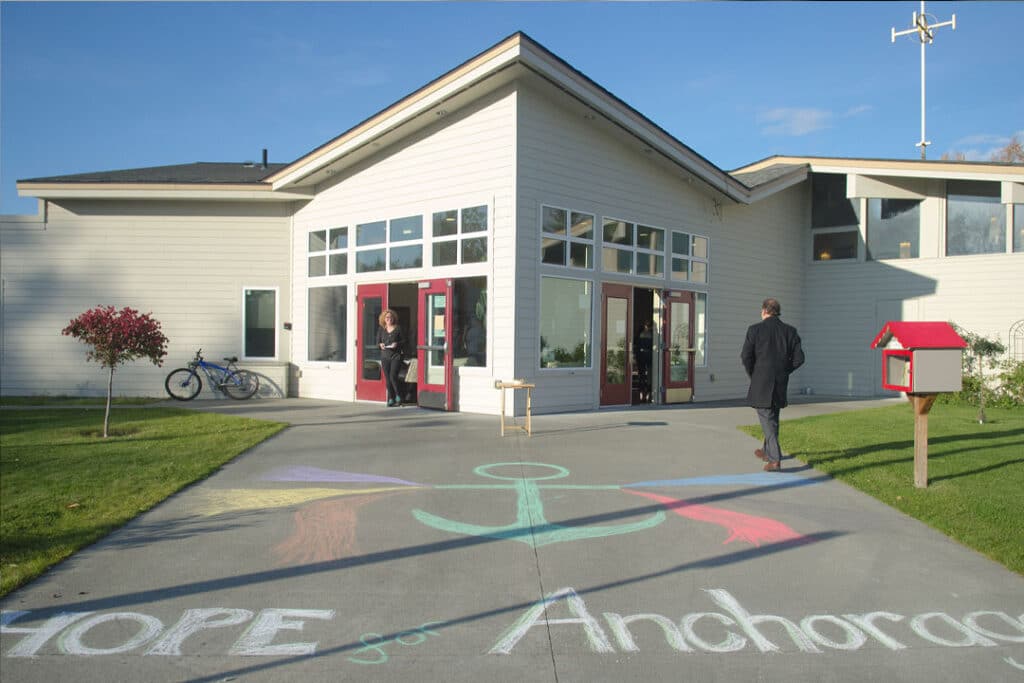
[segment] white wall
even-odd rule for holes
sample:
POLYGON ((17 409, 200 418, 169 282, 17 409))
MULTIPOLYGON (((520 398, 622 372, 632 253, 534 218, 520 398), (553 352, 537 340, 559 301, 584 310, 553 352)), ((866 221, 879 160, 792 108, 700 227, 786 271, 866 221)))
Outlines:
POLYGON ((599 357, 596 353, 591 369, 538 369, 538 291, 541 274, 595 280, 592 339, 600 340, 600 281, 622 282, 650 288, 690 289, 708 292, 708 366, 695 372, 695 401, 745 396, 748 383, 738 357, 747 325, 758 321, 760 304, 765 296, 777 296, 783 303, 787 319, 799 325, 802 315, 801 294, 802 272, 800 233, 805 206, 799 190, 789 190, 751 207, 718 202, 700 181, 686 182, 682 172, 645 156, 641 142, 610 135, 600 121, 591 121, 544 90, 531 87, 521 92, 519 154, 519 270, 516 295, 519 313, 516 324, 518 375, 536 381, 535 412, 596 409, 599 404, 599 357), (540 205, 549 205, 611 217, 708 236, 710 241, 710 282, 705 285, 540 265, 540 205))
POLYGON ((942 181, 932 181, 922 207, 921 258, 868 261, 811 262, 809 229, 805 241, 807 316, 814 324, 802 332, 809 359, 799 386, 811 386, 817 394, 869 396, 882 394, 880 377, 881 351, 870 349, 870 344, 887 320, 953 322, 977 334, 1007 342, 1010 326, 1024 318, 1024 253, 985 254, 945 257, 944 253, 945 207, 942 181))
POLYGON ((357 327, 356 289, 359 284, 387 282, 413 282, 430 278, 484 276, 488 277, 488 368, 461 368, 456 371, 459 411, 497 414, 498 396, 493 387, 493 377, 511 377, 511 362, 501 363, 495 360, 509 356, 514 302, 502 294, 515 276, 512 268, 514 192, 516 92, 510 87, 505 87, 460 110, 453 111, 435 124, 396 145, 382 148, 379 153, 319 188, 316 197, 298 210, 293 221, 294 312, 294 357, 302 376, 297 381, 299 396, 354 400, 355 366, 354 334, 357 327), (488 263, 356 274, 354 266, 355 224, 421 214, 424 218, 424 261, 428 260, 432 212, 481 205, 489 206, 491 258, 488 263), (350 344, 345 363, 306 362, 306 287, 311 285, 342 284, 347 285, 350 344), (307 278, 307 236, 310 231, 341 226, 349 226, 349 274, 342 276, 307 278))
MULTIPOLYGON (((183 365, 200 346, 209 360, 242 353, 242 321, 243 287, 278 287, 280 311, 290 308, 288 263, 289 225, 286 205, 173 202, 120 202, 76 200, 47 206, 46 219, 0 218, 0 266, 3 282, 2 317, 2 391, 4 395, 105 395, 107 372, 97 364, 85 362, 86 345, 60 333, 72 318, 97 305, 127 306, 155 316, 169 340, 168 354, 162 369, 143 359, 122 366, 115 372, 114 395, 165 396, 163 381, 168 370, 183 365)), ((286 391, 284 365, 289 361, 286 334, 279 331, 277 362, 243 363, 263 375, 263 395, 286 391)), ((213 397, 212 391, 204 389, 203 397, 213 397)))

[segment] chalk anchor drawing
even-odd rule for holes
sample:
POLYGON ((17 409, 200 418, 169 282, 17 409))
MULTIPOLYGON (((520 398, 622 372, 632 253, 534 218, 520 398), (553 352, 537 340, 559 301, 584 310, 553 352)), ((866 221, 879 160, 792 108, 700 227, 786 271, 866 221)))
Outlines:
MULTIPOLYGON (((514 519, 508 524, 488 525, 444 517, 418 507, 410 512, 418 522, 445 533, 522 542, 534 547, 641 532, 659 526, 671 512, 688 520, 721 527, 729 533, 722 544, 738 541, 757 546, 767 543, 798 542, 806 538, 781 521, 656 493, 651 490, 689 487, 751 486, 762 489, 811 485, 817 482, 796 475, 756 473, 639 481, 627 484, 571 484, 564 481, 571 471, 558 465, 535 462, 501 462, 481 465, 472 470, 479 477, 496 481, 470 484, 428 484, 376 474, 348 472, 296 465, 274 468, 260 478, 265 481, 302 483, 301 487, 289 489, 225 489, 208 494, 203 513, 207 515, 297 506, 293 533, 273 551, 283 563, 327 561, 357 554, 356 533, 361 508, 385 496, 428 490, 449 493, 460 491, 511 493, 515 495, 514 519), (643 518, 618 524, 600 524, 600 515, 565 524, 550 522, 545 514, 543 495, 551 496, 552 492, 594 494, 623 493, 648 499, 655 504, 632 513, 643 518)), ((612 513, 620 517, 631 513, 612 513)))
MULTIPOLYGON (((543 463, 514 462, 510 463, 494 463, 477 467, 474 471, 478 476, 514 482, 500 487, 513 490, 517 493, 517 509, 515 522, 501 526, 487 526, 450 520, 419 509, 412 510, 413 516, 422 523, 437 529, 451 533, 505 540, 515 540, 536 547, 554 543, 604 537, 641 531, 661 524, 666 518, 665 512, 659 511, 640 521, 615 525, 600 525, 581 527, 573 527, 550 523, 545 519, 540 485, 535 482, 559 479, 569 476, 569 470, 563 467, 543 463), (511 466, 520 467, 524 465, 554 469, 554 474, 533 477, 507 476, 492 473, 491 469, 511 466)), ((462 485, 457 488, 485 488, 484 486, 462 485)), ((546 485, 542 488, 561 488, 556 485, 546 485)), ((456 488, 455 484, 438 488, 456 488)))

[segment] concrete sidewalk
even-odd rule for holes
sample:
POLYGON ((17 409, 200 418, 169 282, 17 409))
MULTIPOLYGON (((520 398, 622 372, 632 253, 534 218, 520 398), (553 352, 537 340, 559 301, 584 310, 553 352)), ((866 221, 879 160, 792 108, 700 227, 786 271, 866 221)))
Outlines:
MULTIPOLYGON (((1024 578, 865 495, 788 459, 781 474, 763 473, 751 452, 758 444, 735 427, 756 422, 754 412, 740 405, 700 404, 533 417, 534 435, 498 436, 498 417, 298 399, 251 402, 204 401, 190 407, 289 422, 292 426, 3 600, 0 670, 4 681, 570 681, 677 680, 722 681, 1024 681, 1024 578)), ((816 402, 793 404, 782 418, 872 406, 881 402, 816 402)))

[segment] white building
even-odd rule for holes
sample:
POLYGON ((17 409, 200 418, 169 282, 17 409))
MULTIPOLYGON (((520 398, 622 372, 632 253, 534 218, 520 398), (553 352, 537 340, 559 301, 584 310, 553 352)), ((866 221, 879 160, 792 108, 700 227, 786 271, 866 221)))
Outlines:
POLYGON ((947 320, 1014 344, 1024 315, 1024 167, 1010 164, 777 157, 726 173, 522 33, 517 33, 291 164, 195 164, 22 180, 18 192, 40 199, 39 216, 2 217, 2 394, 103 394, 106 387, 103 369, 84 362, 84 347, 59 332, 71 318, 94 305, 132 306, 160 320, 171 344, 164 368, 139 361, 119 368, 114 391, 124 395, 164 395, 163 376, 202 348, 209 359, 236 354, 262 377, 264 394, 383 402, 384 390, 372 336, 382 307, 395 308, 410 339, 406 355, 416 358, 417 396, 421 406, 496 414, 495 379, 523 378, 535 383, 534 412, 590 410, 603 406, 727 399, 745 396, 747 381, 738 357, 746 327, 757 320, 761 299, 773 295, 782 302, 784 318, 800 329, 808 359, 790 386, 822 394, 865 396, 881 394, 879 354, 868 345, 886 320, 947 320), (654 323, 654 349, 635 355, 644 321, 654 323))

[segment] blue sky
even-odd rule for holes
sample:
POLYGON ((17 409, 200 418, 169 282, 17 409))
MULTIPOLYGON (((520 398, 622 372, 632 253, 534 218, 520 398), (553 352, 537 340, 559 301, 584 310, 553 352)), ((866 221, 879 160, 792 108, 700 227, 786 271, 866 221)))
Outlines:
MULTIPOLYGON (((890 39, 890 28, 908 29, 919 1, 881 3, 757 2, 413 2, 102 3, 2 2, 0 10, 0 213, 35 213, 35 200, 16 197, 15 180, 63 174, 204 161, 255 161, 266 147, 273 163, 294 160, 518 30, 524 32, 726 171, 774 154, 919 159, 920 117, 920 47, 915 37, 890 39)), ((957 29, 941 28, 927 52, 927 134, 930 160, 954 150, 982 160, 1016 134, 1024 138, 1024 74, 1018 36, 1024 24, 1023 2, 928 2, 927 11, 938 22, 957 14, 957 29)))

